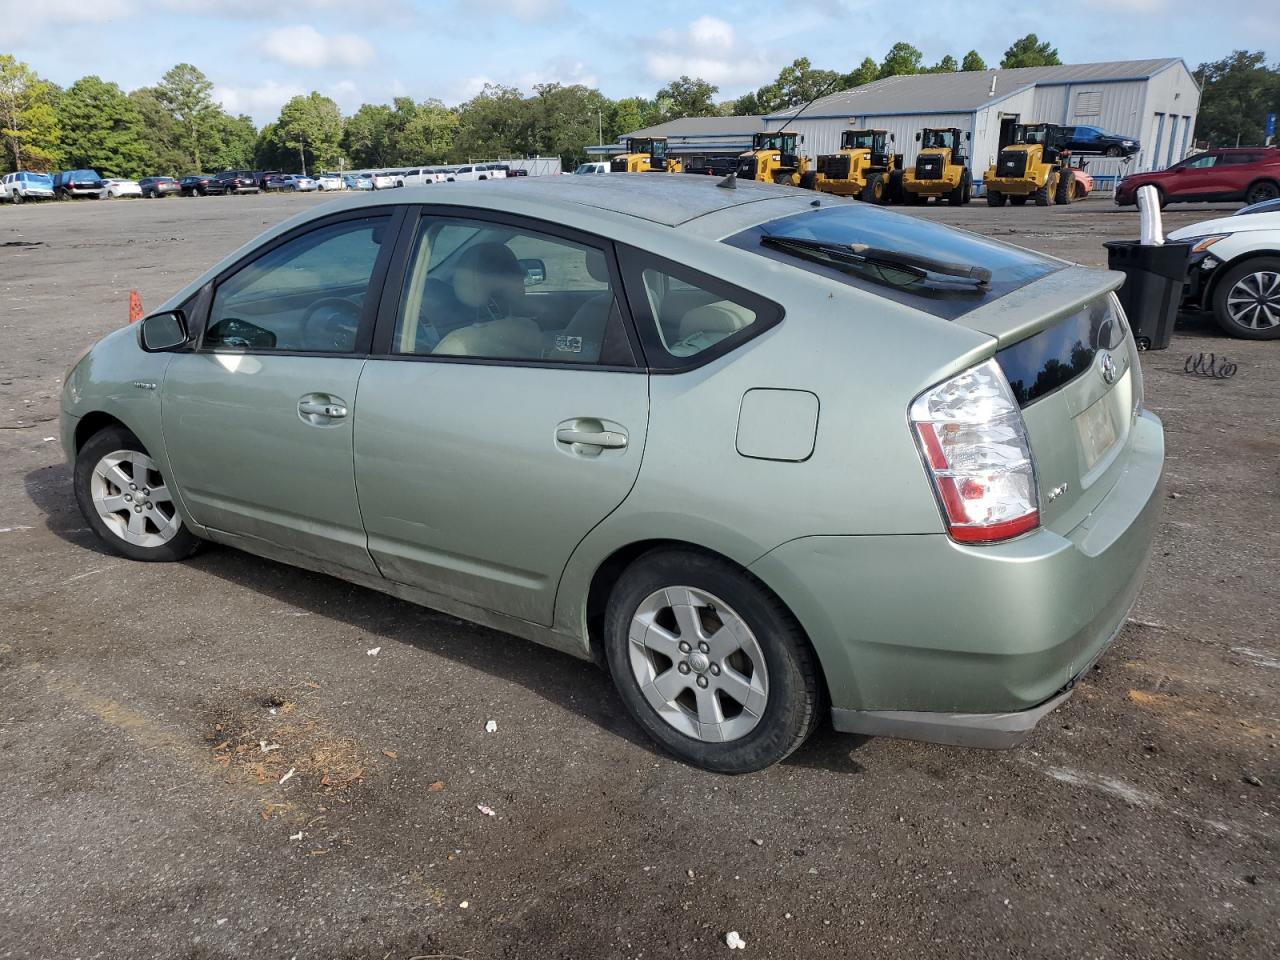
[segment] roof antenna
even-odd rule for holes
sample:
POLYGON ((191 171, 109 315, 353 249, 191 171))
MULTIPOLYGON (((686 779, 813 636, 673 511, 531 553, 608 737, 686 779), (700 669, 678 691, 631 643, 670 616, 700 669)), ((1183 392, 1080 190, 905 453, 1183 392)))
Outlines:
POLYGON ((727 189, 736 189, 736 182, 737 176, 736 171, 732 171, 716 184, 717 187, 727 189))
POLYGON ((993 73, 991 80, 991 85, 988 93, 988 97, 994 95, 996 91, 997 81, 997 74, 993 73))

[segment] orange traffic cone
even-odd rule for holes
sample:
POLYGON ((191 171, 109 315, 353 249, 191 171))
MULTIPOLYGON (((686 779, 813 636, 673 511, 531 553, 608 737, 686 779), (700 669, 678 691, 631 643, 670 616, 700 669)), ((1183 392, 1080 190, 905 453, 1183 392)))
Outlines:
POLYGON ((132 324, 143 318, 143 310, 141 300, 138 291, 135 289, 130 291, 129 304, 129 323, 132 324))

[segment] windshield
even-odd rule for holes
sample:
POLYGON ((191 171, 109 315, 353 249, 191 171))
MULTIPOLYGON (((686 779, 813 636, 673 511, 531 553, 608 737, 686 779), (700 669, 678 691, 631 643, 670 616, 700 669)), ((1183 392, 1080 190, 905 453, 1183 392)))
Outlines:
POLYGON ((813 210, 761 224, 727 239, 726 243, 889 298, 943 318, 952 319, 1066 266, 1040 255, 959 230, 859 203, 813 210), (894 253, 990 270, 990 279, 980 291, 923 283, 909 271, 851 269, 816 251, 807 252, 795 247, 760 242, 765 236, 793 238, 847 246, 856 244, 894 253))
POLYGON ((49 174, 35 173, 28 173, 24 176, 28 183, 33 183, 47 186, 51 186, 53 182, 52 178, 49 174))
POLYGON ((922 139, 922 146, 926 148, 937 148, 952 149, 955 145, 954 141, 955 139, 953 131, 949 130, 925 130, 922 139))
POLYGON ((876 152, 883 152, 884 135, 869 131, 846 131, 842 138, 842 149, 867 149, 876 152))

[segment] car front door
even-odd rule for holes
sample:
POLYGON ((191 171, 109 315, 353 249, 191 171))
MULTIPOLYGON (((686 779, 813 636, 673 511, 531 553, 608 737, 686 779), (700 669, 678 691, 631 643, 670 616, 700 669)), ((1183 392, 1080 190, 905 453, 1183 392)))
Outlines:
POLYGON ((648 424, 648 379, 638 357, 609 243, 539 225, 535 228, 510 219, 463 219, 429 211, 405 228, 402 264, 391 272, 404 280, 395 303, 388 284, 372 355, 360 380, 355 451, 357 483, 370 552, 385 577, 478 607, 539 624, 551 624, 558 580, 576 544, 627 497, 638 472, 648 424))
POLYGON ((1220 159, 1216 154, 1206 153, 1174 165, 1171 169, 1171 175, 1164 179, 1161 186, 1169 197, 1184 199, 1202 196, 1214 192, 1216 166, 1220 159))
POLYGON ((256 251, 215 282, 197 350, 174 356, 163 380, 161 409, 166 448, 185 509, 194 521, 252 549, 270 545, 332 564, 377 575, 366 549, 356 493, 352 460, 357 390, 400 211, 382 208, 349 212, 309 224, 256 251))

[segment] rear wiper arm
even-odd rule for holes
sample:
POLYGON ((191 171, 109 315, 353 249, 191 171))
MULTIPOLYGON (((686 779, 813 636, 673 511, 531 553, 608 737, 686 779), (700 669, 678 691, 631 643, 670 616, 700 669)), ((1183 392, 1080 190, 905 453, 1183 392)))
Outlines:
POLYGON ((764 234, 761 238, 761 244, 814 251, 843 261, 903 269, 915 273, 923 279, 929 274, 971 283, 980 287, 986 286, 991 280, 991 271, 982 267, 956 264, 920 255, 872 247, 866 244, 845 244, 801 238, 764 234))

